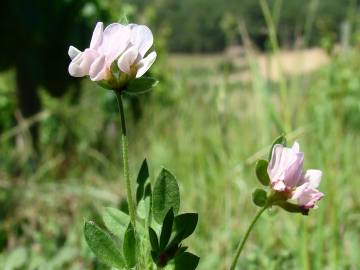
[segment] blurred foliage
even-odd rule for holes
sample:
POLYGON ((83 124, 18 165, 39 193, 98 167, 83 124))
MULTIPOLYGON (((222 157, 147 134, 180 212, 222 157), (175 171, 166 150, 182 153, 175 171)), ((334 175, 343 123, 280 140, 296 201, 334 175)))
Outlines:
MULTIPOLYGON (((149 0, 143 1, 123 0, 127 3, 133 4, 138 14, 147 14, 149 9, 154 10, 154 17, 148 22, 156 29, 170 29, 168 47, 171 51, 194 52, 221 51, 226 46, 240 41, 238 26, 239 22, 244 22, 251 37, 260 48, 266 48, 267 29, 260 6, 259 1, 249 0, 217 0, 213 1, 199 0, 149 0)), ((320 44, 322 34, 332 35, 335 40, 339 39, 340 22, 353 19, 359 8, 356 0, 311 0, 307 1, 289 0, 268 0, 278 29, 278 37, 282 44, 288 46, 303 35, 305 44, 320 44)))
POLYGON ((339 116, 341 116, 345 129, 351 129, 356 131, 360 131, 360 59, 360 55, 359 51, 353 51, 339 57, 328 66, 322 73, 322 75, 327 77, 326 83, 328 88, 332 90, 328 91, 329 99, 333 102, 339 116))
POLYGON ((16 98, 15 94, 11 89, 12 83, 12 79, 9 75, 7 79, 0 80, 0 112, 1 110, 0 119, 0 133, 12 127, 13 125, 13 117, 16 107, 16 101, 15 103, 16 98))
MULTIPOLYGON (((175 72, 168 70, 174 89, 162 90, 162 99, 155 93, 139 101, 145 105, 144 116, 137 124, 129 118, 129 131, 133 173, 139 166, 144 155, 153 161, 152 167, 173 167, 179 179, 184 179, 180 184, 181 193, 187 196, 183 209, 195 208, 200 214, 200 225, 191 244, 202 257, 199 269, 223 269, 229 261, 238 236, 245 228, 254 211, 250 202, 250 192, 256 184, 253 173, 253 165, 248 161, 253 155, 258 156, 259 148, 270 143, 273 136, 279 132, 267 111, 278 102, 277 84, 271 85, 264 83, 254 86, 246 82, 236 83, 213 83, 214 74, 235 74, 237 69, 218 66, 199 69, 191 65, 187 69, 175 72)), ((59 100, 42 91, 41 98, 48 115, 41 120, 42 131, 40 139, 41 158, 35 168, 26 156, 25 144, 16 144, 0 135, 0 220, 0 269, 108 269, 97 262, 85 244, 81 231, 85 217, 99 221, 99 209, 103 206, 120 206, 123 193, 120 169, 120 126, 111 92, 105 91, 89 82, 84 82, 84 95, 75 105, 67 94, 59 100)), ((359 218, 356 213, 360 208, 360 202, 354 193, 358 185, 355 177, 360 170, 360 163, 351 159, 360 147, 358 134, 360 114, 359 107, 359 50, 355 48, 350 53, 333 56, 332 61, 320 70, 302 78, 290 78, 295 88, 288 88, 288 102, 293 116, 292 123, 296 128, 289 137, 299 136, 304 143, 307 160, 312 166, 324 169, 326 176, 321 188, 327 194, 319 209, 306 219, 289 219, 275 211, 266 216, 254 233, 240 264, 242 269, 305 269, 305 261, 317 270, 332 266, 342 269, 360 264, 356 254, 352 254, 346 247, 358 248, 359 218), (308 250, 311 260, 299 250, 308 250), (337 226, 346 226, 346 232, 339 231, 337 226), (309 234, 319 241, 309 242, 309 234), (330 252, 341 254, 337 260, 330 252), (324 247, 320 245, 326 239, 328 244, 324 247), (319 145, 314 150, 311 145, 319 145)), ((14 137, 26 141, 25 128, 14 137)), ((128 113, 130 108, 129 100, 125 105, 128 113)), ((275 113, 279 115, 279 108, 275 107, 275 113)))

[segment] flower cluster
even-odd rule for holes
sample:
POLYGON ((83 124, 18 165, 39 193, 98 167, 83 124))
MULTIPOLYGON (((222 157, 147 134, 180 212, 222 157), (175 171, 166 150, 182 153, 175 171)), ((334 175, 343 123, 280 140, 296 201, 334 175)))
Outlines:
POLYGON ((113 23, 107 26, 104 30, 103 22, 98 22, 93 32, 89 48, 86 48, 83 52, 70 45, 68 53, 71 59, 68 70, 71 76, 78 77, 89 76, 91 80, 109 85, 113 89, 117 89, 122 87, 130 80, 141 77, 151 66, 155 60, 157 55, 155 51, 147 53, 153 44, 153 36, 151 31, 147 26, 134 24, 123 25, 119 23, 113 23))
POLYGON ((313 169, 309 170, 303 170, 304 153, 300 152, 300 146, 296 141, 291 148, 286 147, 286 137, 280 136, 274 142, 269 154, 269 161, 265 160, 258 160, 256 167, 256 175, 261 184, 271 188, 269 193, 262 189, 256 189, 253 194, 253 201, 257 206, 267 208, 275 205, 280 207, 289 212, 300 213, 307 215, 310 209, 317 207, 316 203, 325 195, 317 189, 320 183, 322 176, 322 171, 313 169))
POLYGON ((296 141, 290 149, 281 144, 276 144, 273 148, 271 159, 267 169, 271 184, 272 189, 277 192, 281 192, 291 199, 296 200, 298 205, 305 209, 315 208, 317 202, 325 195, 317 190, 321 180, 322 174, 321 170, 303 170, 304 153, 300 152, 299 144, 296 141))

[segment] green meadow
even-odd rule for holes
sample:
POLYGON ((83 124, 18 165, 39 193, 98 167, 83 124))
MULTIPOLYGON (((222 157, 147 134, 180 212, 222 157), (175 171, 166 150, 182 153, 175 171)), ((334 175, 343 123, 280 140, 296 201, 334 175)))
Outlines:
MULTIPOLYGON (((238 270, 271 270, 358 270, 360 266, 360 48, 358 39, 348 47, 336 41, 331 49, 326 46, 283 47, 277 43, 275 26, 268 16, 269 43, 266 51, 256 49, 245 30, 240 27, 242 46, 230 46, 234 51, 197 53, 168 51, 158 42, 159 56, 151 70, 151 75, 159 80, 159 84, 150 92, 136 98, 129 96, 125 98, 129 143, 130 176, 134 184, 139 169, 144 158, 148 159, 152 183, 163 167, 172 171, 178 180, 182 199, 181 212, 199 212, 199 224, 194 234, 186 242, 194 253, 201 257, 198 270, 229 269, 237 245, 257 211, 252 199, 252 191, 259 186, 255 173, 255 164, 258 159, 267 158, 273 139, 285 133, 290 144, 298 140, 305 155, 304 168, 323 170, 323 178, 319 189, 325 194, 317 209, 310 211, 309 216, 288 213, 277 207, 270 208, 257 223, 239 260, 238 270)), ((53 98, 42 87, 39 91, 42 104, 41 112, 25 119, 18 110, 14 70, 10 69, 0 74, 0 270, 32 270, 83 269, 104 270, 109 268, 97 260, 86 244, 83 234, 84 221, 91 219, 102 225, 100 210, 108 206, 126 209, 126 190, 122 172, 121 127, 114 94, 85 79, 61 98, 53 98), (33 143, 29 127, 38 123, 40 130, 37 147, 33 143)))
MULTIPOLYGON (((141 116, 134 114, 128 98, 125 111, 129 117, 130 172, 133 180, 144 157, 148 158, 152 177, 163 167, 171 169, 178 179, 183 200, 182 210, 200 212, 199 225, 190 245, 201 257, 199 269, 228 269, 234 248, 257 210, 251 199, 251 192, 258 185, 254 172, 255 160, 265 158, 273 138, 285 131, 290 141, 299 140, 305 154, 305 168, 321 168, 324 173, 321 189, 326 195, 317 208, 307 217, 289 214, 276 208, 271 209, 257 225, 240 260, 240 269, 355 269, 359 266, 360 200, 358 196, 360 163, 357 157, 360 152, 360 109, 358 100, 360 91, 359 56, 358 48, 348 53, 332 56, 330 61, 310 74, 283 77, 283 85, 261 76, 256 62, 250 60, 247 70, 251 74, 248 79, 231 80, 245 70, 233 64, 230 69, 208 56, 194 56, 194 62, 186 67, 180 65, 182 56, 170 56, 160 64, 169 67, 164 80, 149 94, 140 98, 141 116), (214 64, 205 66, 197 64, 202 61, 214 64)), ((2 211, 1 238, 8 243, 0 257, 3 269, 93 269, 103 269, 94 260, 83 239, 82 226, 86 218, 97 220, 100 208, 106 206, 121 207, 126 192, 121 172, 120 124, 117 117, 114 97, 111 93, 84 81, 80 101, 74 105, 68 96, 57 101, 43 93, 44 111, 32 121, 39 121, 43 130, 40 141, 41 157, 34 159, 27 129, 29 120, 21 120, 17 126, 9 129, 1 135, 1 207, 2 211)), ((11 83, 11 73, 2 77, 2 84, 11 83)), ((187 55, 186 62, 192 61, 192 57, 187 55)), ((5 91, 3 100, 11 94, 5 91)))

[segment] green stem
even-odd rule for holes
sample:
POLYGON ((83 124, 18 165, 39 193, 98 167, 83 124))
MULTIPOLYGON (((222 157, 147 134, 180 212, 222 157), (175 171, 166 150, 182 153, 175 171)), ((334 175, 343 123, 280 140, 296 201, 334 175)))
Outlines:
POLYGON ((136 207, 133 200, 133 195, 132 191, 130 178, 129 173, 128 147, 127 133, 126 126, 126 122, 123 104, 121 93, 115 92, 117 99, 120 114, 121 120, 122 134, 121 139, 122 137, 122 149, 123 163, 124 177, 126 182, 127 196, 128 208, 129 206, 129 211, 131 222, 135 229, 136 221, 136 207))
POLYGON ((236 251, 236 254, 231 265, 230 270, 235 270, 236 265, 239 257, 249 236, 249 235, 255 224, 261 215, 267 208, 267 206, 264 206, 257 214, 254 218, 247 230, 243 238, 239 244, 236 251))

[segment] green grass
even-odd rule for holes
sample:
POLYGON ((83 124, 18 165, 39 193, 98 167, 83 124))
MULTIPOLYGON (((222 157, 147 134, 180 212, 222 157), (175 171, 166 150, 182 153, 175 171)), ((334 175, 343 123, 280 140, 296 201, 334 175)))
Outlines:
MULTIPOLYGON (((358 99, 360 95, 359 52, 355 50, 349 55, 333 56, 330 64, 313 74, 301 77, 285 78, 286 99, 280 94, 279 85, 262 79, 258 74, 256 65, 251 68, 252 81, 232 83, 216 65, 198 69, 195 64, 167 71, 168 82, 161 82, 151 95, 140 98, 143 114, 139 121, 134 121, 127 102, 129 142, 130 170, 133 181, 144 157, 148 157, 152 177, 156 175, 163 166, 171 170, 179 180, 182 197, 182 211, 198 211, 200 216, 199 226, 189 244, 201 258, 199 269, 228 269, 237 244, 257 210, 251 199, 252 190, 259 186, 254 175, 254 165, 257 158, 266 157, 268 148, 274 138, 285 129, 291 142, 295 139, 299 141, 305 154, 305 168, 322 168, 324 175, 320 188, 326 195, 317 208, 307 217, 285 213, 277 208, 262 217, 252 233, 239 262, 239 269, 352 269, 358 269, 360 262, 358 251, 360 247, 360 198, 357 193, 360 189, 360 161, 358 157, 360 150, 360 112, 358 99), (285 110, 288 116, 286 126, 283 120, 285 110)), ((102 269, 83 242, 82 227, 84 220, 90 218, 98 220, 98 209, 104 206, 119 206, 124 196, 125 184, 122 178, 120 136, 120 128, 114 100, 109 92, 84 81, 82 97, 78 105, 73 105, 66 99, 54 100, 44 94, 43 99, 48 116, 41 120, 43 132, 40 146, 42 153, 35 167, 31 147, 15 147, 9 138, 1 139, 0 190, 1 236, 7 239, 0 256, 0 269, 102 269), (11 267, 15 261, 20 267, 11 267)), ((26 134, 22 138, 27 142, 26 134)))

